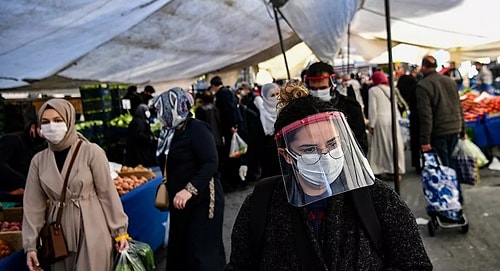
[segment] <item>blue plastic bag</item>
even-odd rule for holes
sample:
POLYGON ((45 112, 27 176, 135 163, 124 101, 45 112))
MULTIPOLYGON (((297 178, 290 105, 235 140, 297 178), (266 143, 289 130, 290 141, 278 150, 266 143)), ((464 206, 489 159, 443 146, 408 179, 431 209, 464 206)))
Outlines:
POLYGON ((455 170, 451 168, 442 165, 434 152, 430 152, 426 153, 423 153, 424 161, 424 166, 421 172, 424 195, 428 204, 427 209, 428 214, 436 213, 452 220, 458 221, 461 217, 462 206, 459 200, 460 195, 455 170))

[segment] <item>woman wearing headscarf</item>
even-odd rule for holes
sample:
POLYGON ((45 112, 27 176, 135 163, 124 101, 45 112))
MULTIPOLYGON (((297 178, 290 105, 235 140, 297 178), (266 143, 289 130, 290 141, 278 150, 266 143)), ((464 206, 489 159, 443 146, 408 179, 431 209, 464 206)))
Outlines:
POLYGON ((63 271, 76 270, 80 271, 89 270, 109 271, 113 269, 113 243, 120 252, 128 246, 128 218, 125 214, 115 186, 111 178, 108 161, 104 152, 98 145, 89 142, 75 130, 75 109, 71 103, 63 99, 51 99, 43 104, 38 113, 38 119, 41 135, 48 141, 48 149, 42 151, 35 155, 31 162, 24 194, 23 225, 22 229, 23 247, 27 256, 27 264, 30 270, 36 270, 40 260, 37 256, 37 237, 45 219, 48 224, 56 220, 57 206, 60 199, 65 176, 69 174, 61 223, 68 248, 69 256, 51 266, 52 270, 63 271), (70 160, 79 141, 82 142, 71 170, 68 169, 70 160), (48 217, 45 217, 47 201, 49 204, 48 217))
POLYGON ((150 126, 149 121, 151 114, 147 105, 141 103, 137 108, 133 119, 128 126, 128 131, 126 161, 127 166, 135 167, 139 164, 148 167, 158 166, 155 155, 157 143, 150 126))
MULTIPOLYGON (((370 145, 368 153, 368 159, 373 171, 375 175, 390 174, 394 174, 393 159, 392 123, 391 105, 389 81, 386 75, 381 71, 375 71, 372 76, 373 85, 369 90, 369 108, 368 117, 369 119, 368 128, 371 135, 370 141, 370 145)), ((402 139, 402 134, 401 127, 397 124, 397 140, 398 162, 399 174, 405 174, 405 164, 404 143, 402 139)), ((397 118, 398 123, 400 118, 399 112, 397 118)), ((397 105, 393 105, 397 108, 395 112, 398 112, 397 105)))
POLYGON ((259 110, 259 115, 263 130, 261 149, 259 153, 259 158, 261 169, 261 173, 260 178, 264 178, 281 174, 277 152, 276 144, 274 138, 274 125, 277 115, 277 99, 280 89, 279 85, 272 83, 268 83, 262 86, 261 96, 262 98, 258 100, 256 98, 256 105, 259 110))
POLYGON ((180 88, 176 87, 162 93, 153 100, 159 119, 162 124, 157 151, 158 160, 161 169, 166 169, 168 195, 170 200, 170 220, 169 243, 167 251, 167 270, 223 270, 225 263, 225 255, 222 237, 224 202, 224 196, 221 184, 217 178, 213 178, 217 172, 218 162, 215 140, 208 124, 200 120, 192 118, 190 110, 194 103, 192 96, 180 88))

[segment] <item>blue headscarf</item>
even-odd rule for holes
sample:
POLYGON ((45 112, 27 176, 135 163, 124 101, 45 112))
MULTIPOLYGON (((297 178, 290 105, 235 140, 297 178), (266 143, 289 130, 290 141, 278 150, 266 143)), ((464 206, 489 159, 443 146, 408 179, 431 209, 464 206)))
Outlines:
POLYGON ((168 156, 170 145, 176 128, 183 124, 185 120, 191 117, 190 109, 194 104, 194 100, 191 94, 178 87, 174 87, 154 98, 153 104, 156 109, 158 118, 162 125, 162 127, 158 141, 158 145, 156 153, 157 156, 163 153, 168 156))

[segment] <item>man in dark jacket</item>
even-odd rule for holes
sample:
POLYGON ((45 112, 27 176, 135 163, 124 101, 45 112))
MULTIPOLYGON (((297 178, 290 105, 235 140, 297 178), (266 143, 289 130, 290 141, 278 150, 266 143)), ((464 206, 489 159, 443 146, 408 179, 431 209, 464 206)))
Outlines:
POLYGON ((215 92, 215 98, 214 103, 220 114, 221 123, 220 127, 221 131, 220 132, 224 140, 224 145, 219 154, 219 163, 221 163, 221 180, 227 191, 230 190, 237 186, 244 186, 244 184, 241 180, 239 170, 244 170, 245 166, 241 169, 241 160, 238 158, 229 158, 230 146, 232 136, 234 132, 243 133, 242 117, 238 105, 237 96, 230 90, 224 86, 220 76, 215 76, 210 81, 210 91, 215 92))
POLYGON ((459 135, 464 133, 464 123, 462 107, 460 101, 457 86, 453 80, 436 72, 437 62, 435 58, 431 56, 425 56, 422 61, 422 65, 421 69, 425 77, 418 82, 416 89, 417 108, 420 126, 420 133, 419 140, 422 152, 433 150, 438 154, 443 165, 450 167, 451 155, 458 141, 459 135))
POLYGON ((333 84, 334 71, 332 66, 323 62, 318 62, 311 65, 308 69, 306 77, 306 83, 312 96, 316 96, 325 101, 331 101, 333 105, 343 111, 346 116, 348 124, 353 132, 358 143, 361 147, 362 151, 366 154, 368 149, 368 144, 363 113, 360 104, 353 98, 340 94, 334 89, 333 84))
POLYGON ((149 120, 151 114, 148 107, 144 104, 140 104, 135 112, 133 120, 129 123, 127 134, 127 142, 126 165, 131 167, 135 167, 140 164, 146 167, 158 166, 155 151, 156 153, 157 141, 153 134, 148 120, 149 120))
POLYGON ((36 128, 36 122, 30 122, 24 131, 7 134, 0 138, 0 172, 2 181, 0 183, 0 191, 7 192, 11 194, 22 194, 28 173, 31 160, 35 154, 46 147, 45 140, 38 135, 36 128))

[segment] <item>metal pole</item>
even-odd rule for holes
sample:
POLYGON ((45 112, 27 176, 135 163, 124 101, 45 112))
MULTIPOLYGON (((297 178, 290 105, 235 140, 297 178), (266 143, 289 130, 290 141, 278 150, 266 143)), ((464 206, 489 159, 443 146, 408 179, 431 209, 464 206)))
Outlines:
POLYGON ((273 8, 274 12, 274 15, 277 28, 278 32, 281 49, 284 59, 287 72, 287 75, 289 81, 291 78, 289 69, 287 61, 286 54, 283 41, 282 35, 278 18, 278 8, 276 7, 273 8))
POLYGON ((350 24, 348 24, 347 37, 348 41, 347 39, 347 66, 348 64, 347 69, 347 74, 350 74, 350 24))
POLYGON ((396 193, 400 194, 399 171, 398 163, 399 157, 398 158, 397 137, 397 125, 398 125, 396 117, 396 101, 394 85, 393 74, 393 69, 392 46, 391 28, 390 19, 390 6, 389 4, 390 0, 384 0, 385 4, 385 17, 386 21, 387 43, 387 47, 389 62, 389 82, 391 97, 391 105, 392 127, 393 155, 393 159, 394 185, 396 193))

